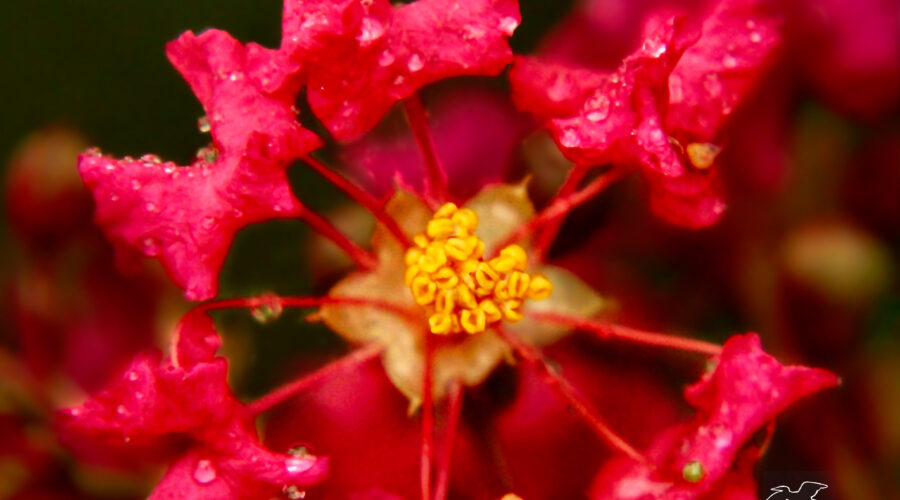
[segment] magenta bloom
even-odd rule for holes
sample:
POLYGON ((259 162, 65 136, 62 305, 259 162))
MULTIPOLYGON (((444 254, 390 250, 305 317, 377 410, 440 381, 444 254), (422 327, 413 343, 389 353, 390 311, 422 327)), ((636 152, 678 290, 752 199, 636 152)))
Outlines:
POLYGON ((626 169, 637 167, 649 181, 651 205, 656 213, 670 222, 690 227, 701 227, 713 224, 726 209, 715 167, 715 159, 722 146, 724 128, 730 116, 755 86, 771 62, 773 52, 780 43, 780 19, 761 1, 728 0, 720 2, 699 27, 682 17, 650 20, 641 48, 628 57, 614 73, 601 73, 587 69, 520 59, 510 76, 517 104, 544 120, 564 154, 578 165, 586 166, 610 164, 626 169))
POLYGON ((136 358, 120 379, 79 407, 61 411, 58 423, 62 439, 82 454, 97 457, 133 454, 161 457, 172 464, 150 498, 157 499, 180 498, 256 498, 274 494, 289 486, 304 487, 322 480, 327 472, 327 460, 309 455, 297 456, 269 451, 258 442, 252 413, 234 397, 226 381, 227 364, 224 358, 214 356, 221 342, 208 316, 201 312, 194 312, 185 317, 177 329, 169 356, 160 361, 158 353, 147 353, 136 358))

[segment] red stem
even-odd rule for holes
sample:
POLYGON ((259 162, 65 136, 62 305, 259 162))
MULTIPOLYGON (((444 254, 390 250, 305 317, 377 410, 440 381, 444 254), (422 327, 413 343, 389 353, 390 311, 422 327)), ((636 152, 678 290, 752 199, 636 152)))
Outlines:
POLYGON ((512 333, 498 327, 497 330, 505 340, 521 358, 534 368, 539 377, 572 407, 590 426, 594 432, 608 443, 615 449, 640 462, 646 462, 646 458, 616 433, 598 416, 596 411, 592 406, 570 383, 551 368, 538 350, 522 341, 512 333))
POLYGON ((567 196, 557 198, 529 221, 521 226, 495 248, 501 249, 522 239, 535 230, 545 225, 561 219, 574 208, 592 198, 620 178, 625 172, 611 170, 592 181, 582 189, 567 196))
POLYGON ((383 209, 383 204, 375 197, 355 184, 310 155, 306 155, 301 159, 313 169, 373 214, 376 219, 399 241, 406 247, 410 247, 412 244, 408 237, 399 226, 396 220, 383 209))
POLYGON ((247 405, 247 411, 252 415, 258 415, 274 407, 301 392, 323 381, 355 369, 365 363, 378 357, 381 351, 381 346, 370 344, 323 367, 292 382, 288 383, 247 405))
POLYGON ((376 299, 349 297, 281 297, 273 295, 266 295, 258 297, 215 300, 196 306, 192 311, 208 311, 242 307, 253 308, 262 306, 303 307, 319 307, 325 305, 340 305, 366 307, 372 307, 395 314, 416 325, 421 325, 421 318, 419 314, 390 302, 376 299))
MULTIPOLYGON (((556 237, 564 220, 564 216, 558 219, 548 223, 544 229, 537 234, 536 241, 533 246, 533 254, 537 262, 543 262, 549 249, 556 237)), ((576 191, 578 185, 587 173, 588 169, 586 166, 575 165, 569 172, 563 184, 548 205, 552 205, 556 200, 570 196, 576 191)))
POLYGON ((434 425, 432 383, 433 343, 430 332, 426 332, 424 337, 425 349, 423 383, 423 412, 420 469, 420 480, 422 500, 431 500, 431 483, 433 451, 434 425))
POLYGON ((577 329, 589 332, 601 338, 616 338, 646 345, 676 349, 710 355, 718 355, 721 351, 721 346, 704 341, 644 331, 632 328, 584 318, 555 313, 532 313, 528 316, 538 320, 556 323, 571 326, 577 329))
POLYGON ((320 234, 334 243, 348 254, 358 267, 365 269, 372 269, 377 266, 377 261, 373 255, 359 247, 358 245, 336 229, 333 225, 325 219, 314 212, 304 208, 300 214, 300 218, 304 220, 312 229, 320 234))
POLYGON ((462 407, 462 384, 456 379, 450 387, 448 395, 448 414, 446 428, 444 432, 443 447, 438 468, 434 498, 436 500, 445 500, 448 491, 451 461, 462 407))
POLYGON ((430 131, 425 110, 417 94, 413 94, 403 101, 411 127, 424 159, 428 180, 428 192, 439 202, 443 202, 449 199, 446 173, 441 164, 437 155, 432 135, 430 131))

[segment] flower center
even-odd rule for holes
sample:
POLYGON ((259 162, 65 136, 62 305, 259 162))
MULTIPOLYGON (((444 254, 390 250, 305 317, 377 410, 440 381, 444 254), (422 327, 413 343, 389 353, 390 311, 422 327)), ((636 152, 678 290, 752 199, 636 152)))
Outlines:
POLYGON ((425 234, 417 235, 414 239, 415 246, 409 249, 405 255, 406 269, 404 280, 417 303, 429 311, 429 328, 432 333, 442 335, 464 332, 475 334, 504 319, 514 323, 522 318, 522 306, 525 299, 541 300, 552 294, 553 284, 543 275, 525 273, 528 257, 526 251, 518 245, 510 245, 502 249, 498 256, 486 261, 482 259, 486 244, 474 234, 478 224, 478 215, 471 209, 458 207, 448 202, 437 211, 427 225, 425 234))

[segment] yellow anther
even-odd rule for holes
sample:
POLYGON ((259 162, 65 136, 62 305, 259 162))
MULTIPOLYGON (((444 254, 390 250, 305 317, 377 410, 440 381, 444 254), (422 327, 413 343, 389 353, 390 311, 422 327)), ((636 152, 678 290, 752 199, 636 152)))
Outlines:
POLYGON ((426 233, 428 237, 434 240, 440 240, 451 236, 455 234, 455 229, 456 227, 452 220, 446 219, 433 219, 427 224, 426 233))
POLYGON ((418 265, 421 270, 427 273, 434 273, 447 262, 446 254, 441 246, 432 244, 428 246, 424 254, 419 258, 418 265))
POLYGON ((465 332, 472 334, 482 332, 501 320, 513 322, 521 320, 523 300, 547 298, 552 291, 552 285, 547 278, 541 275, 532 276, 526 273, 528 257, 522 246, 512 245, 503 248, 497 256, 488 261, 484 260, 485 243, 474 234, 480 220, 474 211, 448 203, 441 207, 427 224, 425 233, 414 237, 415 246, 407 251, 404 257, 406 265, 404 280, 417 303, 425 307, 429 315, 429 328, 432 333, 442 335, 465 332))
POLYGON ((448 256, 458 261, 465 261, 470 258, 475 248, 475 244, 469 239, 463 239, 454 237, 447 240, 444 246, 445 251, 448 256))
POLYGON ((455 302, 454 295, 452 291, 442 290, 437 293, 437 298, 435 302, 435 310, 438 312, 452 313, 455 307, 455 302))
POLYGON ((486 326, 486 317, 485 312, 479 309, 474 310, 465 309, 460 313, 459 322, 463 330, 470 334, 478 333, 484 331, 486 326))
POLYGON ((541 300, 547 298, 552 294, 553 288, 552 282, 551 282, 544 276, 540 274, 536 274, 531 277, 528 291, 527 298, 534 300, 541 300))
POLYGON ((432 274, 431 277, 437 287, 443 290, 447 290, 455 288, 459 284, 459 279, 455 271, 445 267, 432 274))
POLYGON ((470 241, 473 247, 473 251, 471 257, 473 259, 481 259, 484 253, 485 248, 485 244, 481 239, 474 236, 470 236, 466 241, 470 241))
POLYGON ((503 317, 508 321, 513 322, 517 322, 522 319, 522 315, 520 310, 521 302, 516 300, 510 300, 502 303, 500 307, 503 317))
POLYGON ((437 212, 433 215, 433 219, 442 219, 449 218, 455 214, 458 209, 457 205, 448 202, 439 208, 437 212))
POLYGON ((508 246, 501 250, 499 255, 511 259, 515 262, 515 270, 523 271, 527 268, 528 257, 526 251, 521 246, 513 244, 508 246))
POLYGON ((492 323, 496 322, 502 319, 502 314, 500 310, 497 306, 493 301, 489 299, 484 299, 478 306, 479 309, 485 313, 487 322, 492 323))
POLYGON ((422 249, 416 248, 414 247, 407 250, 405 257, 405 262, 406 266, 412 266, 418 263, 419 258, 423 255, 422 249))
POLYGON ((428 247, 430 241, 428 237, 423 234, 418 235, 414 236, 413 241, 416 246, 423 250, 428 247))
POLYGON ((420 305, 426 305, 431 303, 434 301, 437 288, 435 284, 426 276, 419 276, 412 280, 410 287, 415 301, 420 305))
POLYGON ((472 309, 476 308, 478 305, 477 301, 470 287, 464 284, 456 287, 456 298, 461 305, 467 308, 472 309))
POLYGON ((475 279, 479 287, 480 288, 486 290, 492 290, 500 275, 491 266, 483 262, 478 262, 475 272, 475 279))
POLYGON ((502 255, 492 259, 488 262, 490 266, 494 269, 499 273, 504 274, 508 273, 515 269, 518 263, 513 259, 507 256, 502 256, 502 255))
POLYGON ((429 327, 431 332, 437 334, 441 335, 450 333, 453 328, 453 319, 450 314, 443 312, 433 314, 429 318, 429 327))
POLYGON ((515 271, 509 274, 507 281, 507 292, 511 298, 524 299, 529 290, 531 278, 528 274, 519 271, 515 271))
POLYGON ((413 265, 406 269, 404 276, 404 283, 408 286, 410 286, 412 282, 418 275, 420 271, 419 266, 413 265))
POLYGON ((493 295, 498 301, 502 302, 507 300, 511 298, 508 289, 508 284, 507 280, 503 280, 498 282, 495 286, 493 291, 493 295))
POLYGON ((472 209, 464 208, 459 210, 452 216, 452 220, 461 232, 465 232, 467 236, 470 235, 474 232, 478 225, 479 219, 476 213, 472 209))

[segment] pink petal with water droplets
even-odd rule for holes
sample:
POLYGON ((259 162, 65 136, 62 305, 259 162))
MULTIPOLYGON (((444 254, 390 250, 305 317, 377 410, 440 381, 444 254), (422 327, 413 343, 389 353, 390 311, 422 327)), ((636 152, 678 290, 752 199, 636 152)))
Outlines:
POLYGON ((217 291, 217 276, 236 232, 249 224, 270 219, 296 216, 303 208, 291 192, 284 172, 288 162, 317 147, 320 141, 296 122, 291 100, 263 95, 247 73, 244 47, 224 32, 211 30, 197 36, 189 31, 167 46, 169 57, 194 90, 207 112, 214 145, 218 153, 215 159, 199 159, 186 168, 148 156, 136 161, 128 159, 119 160, 92 154, 81 155, 78 169, 93 194, 97 205, 96 220, 120 251, 136 251, 150 257, 158 257, 171 278, 184 289, 188 299, 199 300, 214 297, 217 291))
POLYGON ((520 22, 517 0, 475 0, 464 2, 445 0, 423 0, 393 7, 385 0, 345 0, 341 2, 299 2, 291 0, 285 3, 282 48, 294 61, 302 61, 302 77, 308 86, 308 100, 314 112, 337 139, 351 139, 357 137, 375 125, 394 103, 413 94, 423 86, 445 78, 464 75, 495 75, 512 61, 512 53, 506 41, 520 22))
POLYGON ((673 500, 699 499, 722 487, 720 482, 737 463, 739 468, 748 466, 739 457, 741 451, 755 433, 793 403, 820 390, 838 385, 838 378, 828 371, 800 366, 785 366, 761 350, 759 338, 753 333, 733 337, 724 345, 721 354, 714 359, 715 369, 685 391, 686 399, 698 409, 694 420, 673 427, 662 433, 646 453, 650 464, 639 463, 628 459, 619 459, 605 466, 595 481, 591 496, 596 499, 673 500), (704 474, 698 482, 687 482, 682 476, 682 469, 691 461, 701 462, 704 474))

